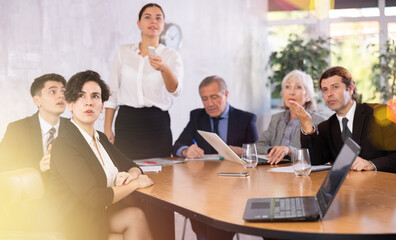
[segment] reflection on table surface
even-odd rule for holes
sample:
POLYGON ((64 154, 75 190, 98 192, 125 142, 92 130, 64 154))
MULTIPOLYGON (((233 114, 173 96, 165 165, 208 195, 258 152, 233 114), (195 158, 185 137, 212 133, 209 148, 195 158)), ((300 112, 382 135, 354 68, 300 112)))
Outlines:
POLYGON ((328 171, 314 172, 305 177, 298 177, 293 173, 280 173, 268 172, 267 170, 276 166, 259 166, 252 170, 250 177, 218 177, 217 172, 242 172, 246 170, 240 165, 226 161, 220 162, 187 162, 183 164, 164 166, 162 172, 148 175, 156 182, 154 186, 139 191, 148 197, 157 200, 165 206, 189 217, 193 217, 228 230, 233 229, 237 232, 265 235, 269 230, 284 231, 297 233, 356 234, 396 234, 396 189, 393 185, 396 181, 396 174, 380 172, 350 172, 325 217, 321 221, 313 222, 273 223, 253 223, 245 222, 242 218, 247 198, 285 197, 290 196, 314 196, 318 190, 328 171))

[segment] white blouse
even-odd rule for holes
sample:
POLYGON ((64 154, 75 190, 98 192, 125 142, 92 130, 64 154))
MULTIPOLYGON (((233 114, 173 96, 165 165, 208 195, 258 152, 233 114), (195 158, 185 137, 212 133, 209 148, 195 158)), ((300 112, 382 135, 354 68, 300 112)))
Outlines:
POLYGON ((72 120, 70 120, 78 129, 81 133, 91 148, 97 158, 103 169, 105 173, 107 180, 107 187, 111 187, 115 186, 115 180, 117 176, 118 172, 117 168, 114 164, 107 152, 102 145, 99 140, 99 135, 95 129, 94 135, 94 139, 86 132, 81 128, 72 120), (95 140, 99 150, 99 153, 97 150, 94 144, 94 140, 95 140))
POLYGON ((139 44, 128 44, 120 47, 117 52, 113 63, 110 75, 109 83, 111 95, 109 100, 105 104, 105 108, 111 108, 115 109, 121 105, 125 105, 137 108, 148 107, 154 106, 159 108, 164 111, 169 110, 173 103, 173 97, 181 95, 183 84, 183 64, 180 55, 175 51, 166 47, 161 44, 157 47, 156 52, 168 65, 178 80, 178 85, 175 92, 169 93, 166 88, 161 72, 156 70, 151 66, 147 56, 143 58, 139 53, 139 44))

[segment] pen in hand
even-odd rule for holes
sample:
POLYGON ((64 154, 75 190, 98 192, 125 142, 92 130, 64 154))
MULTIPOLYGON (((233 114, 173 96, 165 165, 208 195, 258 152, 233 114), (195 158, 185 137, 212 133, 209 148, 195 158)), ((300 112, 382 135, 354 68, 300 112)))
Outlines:
POLYGON ((204 151, 200 148, 199 147, 195 139, 192 139, 193 144, 189 146, 182 151, 182 155, 186 157, 187 158, 191 159, 202 158, 204 155, 204 151))

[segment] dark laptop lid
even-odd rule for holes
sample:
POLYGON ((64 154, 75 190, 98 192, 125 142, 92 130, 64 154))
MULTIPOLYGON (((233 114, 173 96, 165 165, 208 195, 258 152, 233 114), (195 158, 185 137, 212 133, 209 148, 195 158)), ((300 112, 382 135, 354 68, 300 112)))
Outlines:
POLYGON ((360 146, 349 137, 345 142, 345 143, 337 157, 331 169, 324 180, 316 196, 319 206, 322 218, 324 216, 336 195, 343 182, 351 167, 355 159, 360 152, 360 146))

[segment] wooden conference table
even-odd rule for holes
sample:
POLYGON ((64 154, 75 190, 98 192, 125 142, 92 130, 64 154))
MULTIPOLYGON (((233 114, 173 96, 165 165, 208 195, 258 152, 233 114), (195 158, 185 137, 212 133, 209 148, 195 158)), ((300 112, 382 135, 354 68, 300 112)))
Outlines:
POLYGON ((217 172, 238 172, 244 170, 242 166, 228 161, 220 161, 218 162, 190 162, 168 166, 164 166, 162 172, 148 174, 156 183, 151 187, 137 191, 136 195, 149 203, 159 205, 169 210, 176 211, 183 215, 222 230, 263 236, 264 238, 285 239, 396 239, 396 174, 380 172, 350 172, 325 217, 321 220, 316 222, 260 223, 247 222, 242 219, 247 198, 299 196, 315 195, 328 171, 314 172, 306 177, 297 177, 292 173, 283 173, 267 172, 269 168, 277 166, 257 166, 249 177, 218 177, 217 172))

